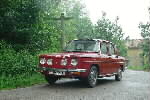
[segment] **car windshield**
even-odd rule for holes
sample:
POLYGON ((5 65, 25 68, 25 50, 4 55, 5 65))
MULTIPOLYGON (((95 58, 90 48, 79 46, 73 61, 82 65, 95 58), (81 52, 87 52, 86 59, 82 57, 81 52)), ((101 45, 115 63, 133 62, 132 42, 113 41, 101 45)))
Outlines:
POLYGON ((65 50, 65 51, 70 52, 98 52, 99 51, 99 47, 98 42, 97 42, 93 40, 75 40, 71 42, 70 42, 67 46, 65 50))

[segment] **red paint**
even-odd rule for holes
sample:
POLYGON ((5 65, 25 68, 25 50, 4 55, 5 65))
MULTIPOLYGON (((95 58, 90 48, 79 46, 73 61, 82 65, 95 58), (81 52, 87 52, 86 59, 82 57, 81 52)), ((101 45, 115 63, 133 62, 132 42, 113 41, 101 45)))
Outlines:
MULTIPOLYGON (((53 62, 52 60, 53 65, 50 65, 50 66, 46 64, 39 64, 39 67, 53 68, 60 69, 85 69, 88 71, 84 72, 79 72, 81 73, 76 75, 69 73, 67 73, 65 77, 87 77, 91 66, 94 65, 96 65, 98 67, 99 71, 99 75, 104 76, 108 74, 118 73, 117 72, 119 68, 120 68, 124 69, 125 65, 125 58, 117 55, 118 54, 113 55, 105 54, 101 54, 101 52, 65 52, 61 53, 57 53, 49 54, 40 55, 39 58, 45 58, 46 60, 49 59, 53 59, 53 62), (61 59, 65 59, 63 58, 67 59, 68 62, 66 66, 64 66, 60 65, 61 59), (78 60, 78 62, 77 66, 75 66, 71 65, 71 59, 73 59, 74 58, 78 60)), ((100 40, 94 40, 100 43, 104 42, 111 43, 111 42, 100 40)), ((47 74, 47 72, 42 72, 43 74, 47 74)))

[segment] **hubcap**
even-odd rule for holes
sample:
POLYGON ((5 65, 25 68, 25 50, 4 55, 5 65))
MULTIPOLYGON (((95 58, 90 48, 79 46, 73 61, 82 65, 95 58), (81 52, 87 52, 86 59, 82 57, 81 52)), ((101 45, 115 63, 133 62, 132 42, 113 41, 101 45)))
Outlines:
POLYGON ((122 74, 120 69, 119 71, 119 76, 118 76, 120 80, 122 78, 122 74))
POLYGON ((97 73, 96 69, 91 69, 90 76, 89 74, 89 79, 90 83, 95 84, 97 80, 97 73))

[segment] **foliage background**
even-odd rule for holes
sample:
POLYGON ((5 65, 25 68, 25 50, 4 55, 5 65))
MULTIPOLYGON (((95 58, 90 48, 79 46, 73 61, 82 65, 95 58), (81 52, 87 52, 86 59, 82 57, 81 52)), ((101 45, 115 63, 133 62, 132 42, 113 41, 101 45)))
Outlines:
POLYGON ((117 16, 116 20, 112 21, 107 18, 106 13, 103 13, 103 16, 97 22, 97 24, 93 25, 89 17, 85 5, 81 1, 77 0, 1 0, 0 3, 0 89, 3 88, 16 87, 24 85, 29 83, 31 84, 43 81, 40 75, 36 72, 36 70, 38 63, 38 55, 44 53, 60 52, 60 38, 61 29, 60 22, 51 20, 60 16, 60 13, 64 12, 66 16, 74 17, 73 19, 65 22, 65 40, 66 42, 75 38, 98 38, 108 40, 113 42, 117 45, 120 50, 121 55, 126 56, 126 48, 124 42, 125 42, 123 38, 124 34, 123 30, 118 23, 119 19, 117 16))
POLYGON ((139 24, 139 28, 141 31, 141 36, 142 36, 144 41, 141 46, 141 47, 143 51, 142 56, 144 60, 144 67, 145 65, 147 69, 150 69, 150 24, 148 21, 146 24, 142 23, 139 24))

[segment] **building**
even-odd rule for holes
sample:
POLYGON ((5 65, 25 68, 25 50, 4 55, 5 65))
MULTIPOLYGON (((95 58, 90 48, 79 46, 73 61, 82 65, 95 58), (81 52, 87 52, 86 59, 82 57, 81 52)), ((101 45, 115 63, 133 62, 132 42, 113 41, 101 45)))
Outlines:
POLYGON ((126 43, 126 45, 128 48, 127 52, 127 56, 129 60, 129 66, 142 66, 144 62, 143 63, 143 59, 141 55, 143 51, 142 51, 141 47, 141 43, 144 41, 141 39, 131 39, 133 40, 128 40, 126 43))

